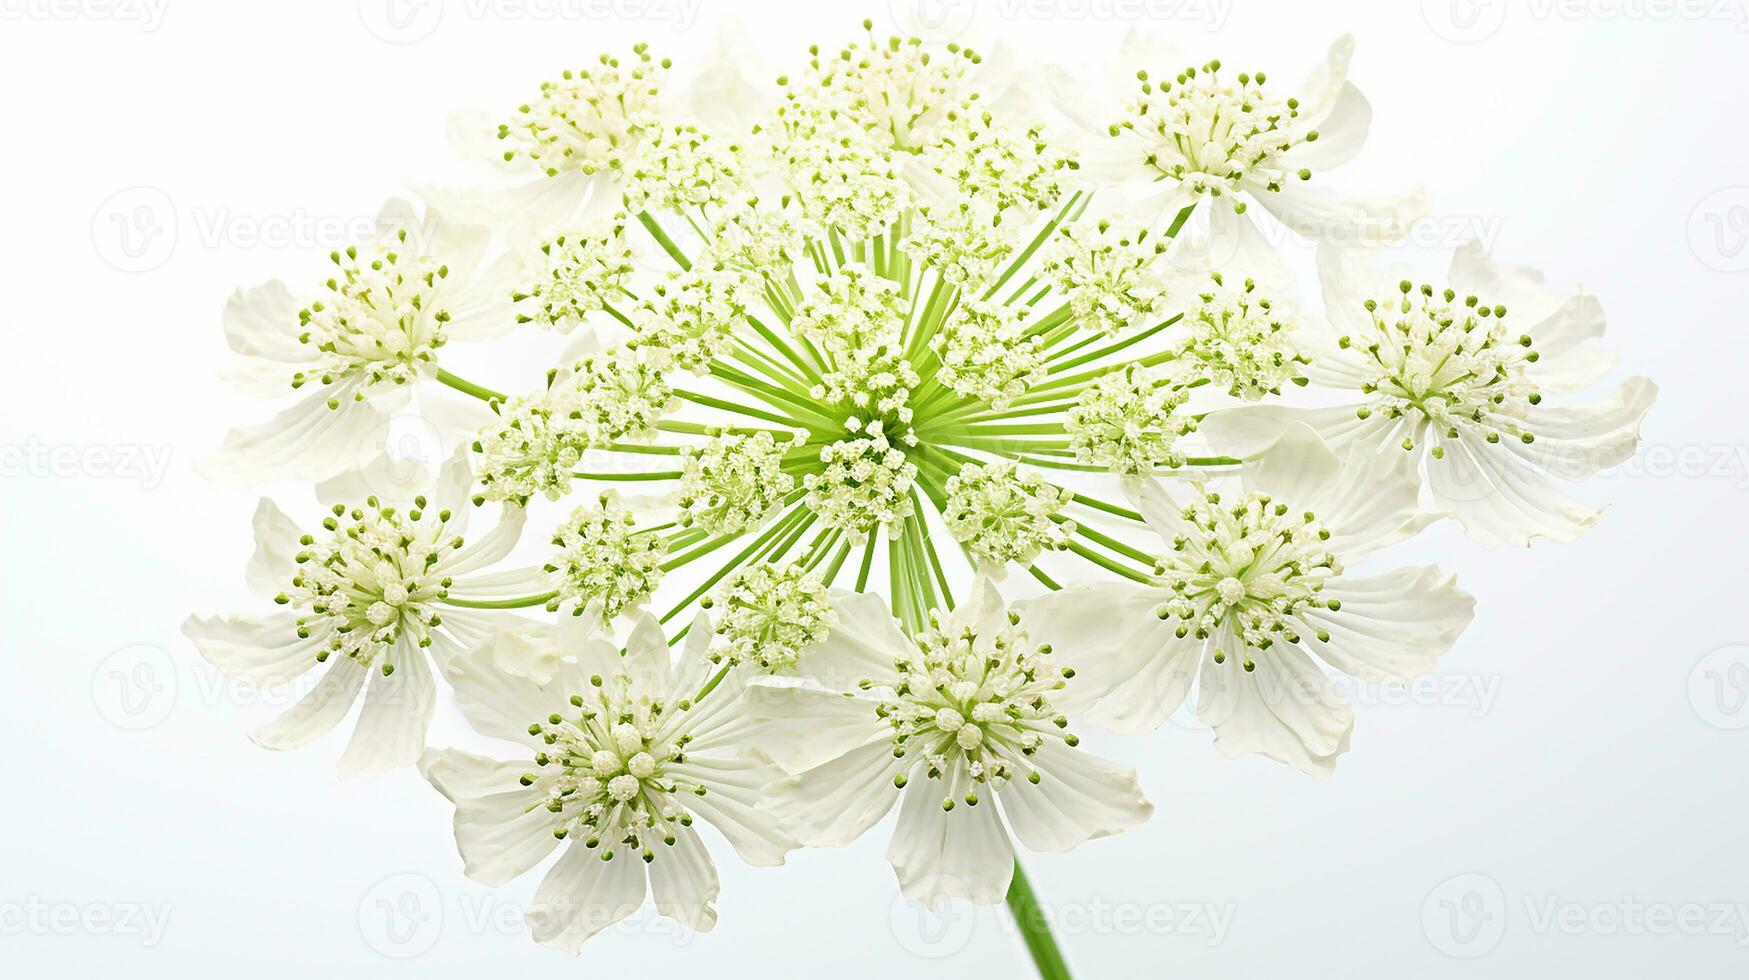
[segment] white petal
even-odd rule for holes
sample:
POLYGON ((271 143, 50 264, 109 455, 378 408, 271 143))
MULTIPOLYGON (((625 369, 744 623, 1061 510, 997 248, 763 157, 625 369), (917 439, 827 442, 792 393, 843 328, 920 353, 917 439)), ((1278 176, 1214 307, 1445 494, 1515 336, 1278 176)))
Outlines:
POLYGON ((1465 425, 1455 439, 1436 433, 1437 444, 1444 450, 1444 459, 1429 460, 1425 471, 1436 506, 1455 515, 1471 538, 1486 547, 1525 546, 1538 536, 1558 541, 1572 540, 1596 523, 1601 511, 1565 497, 1503 445, 1489 445, 1477 431, 1465 425))
POLYGON ((756 866, 774 866, 783 864, 787 853, 799 845, 765 806, 764 792, 774 777, 773 766, 743 754, 729 756, 690 753, 686 762, 672 770, 708 788, 706 795, 686 797, 685 806, 724 836, 744 862, 756 866))
POLYGON ((632 614, 633 627, 626 643, 624 661, 626 668, 644 679, 650 690, 667 690, 672 686, 671 651, 662 627, 655 616, 646 610, 641 609, 632 614))
POLYGON ((1423 513, 1419 508, 1421 454, 1404 451, 1399 444, 1369 447, 1357 445, 1348 453, 1340 479, 1323 494, 1306 500, 1305 505, 1331 533, 1330 549, 1351 565, 1374 551, 1406 539, 1444 515, 1423 513))
POLYGON ((543 787, 522 787, 520 778, 534 769, 532 762, 502 762, 462 750, 426 750, 419 763, 421 773, 455 806, 454 832, 466 875, 491 887, 505 884, 538 864, 559 843, 552 830, 567 818, 544 807, 530 805, 546 791, 543 787))
POLYGON ((269 499, 264 497, 259 501, 252 523, 256 547, 246 568, 245 577, 249 588, 259 596, 270 599, 285 591, 296 573, 295 557, 300 549, 301 529, 269 499))
POLYGON ((885 676, 891 673, 894 657, 909 650, 912 644, 877 593, 854 593, 835 589, 830 600, 837 620, 826 638, 802 657, 797 671, 834 689, 852 690, 861 679, 885 676))
POLYGON ((385 675, 378 665, 373 665, 363 707, 348 745, 339 762, 339 776, 343 779, 372 779, 394 768, 414 763, 424 750, 426 732, 435 707, 435 681, 425 653, 404 635, 394 648, 393 673, 385 675))
POLYGON ((328 668, 321 679, 300 701, 277 718, 250 733, 251 740, 262 747, 273 750, 289 750, 305 746, 331 731, 351 710, 370 670, 347 656, 330 657, 328 668))
POLYGON ((1247 490, 1264 493, 1292 507, 1310 507, 1336 487, 1342 475, 1342 462, 1309 426, 1289 425, 1278 440, 1242 468, 1242 479, 1247 490))
POLYGON ((869 698, 847 696, 809 681, 787 678, 760 678, 747 686, 744 703, 747 711, 763 725, 755 745, 788 773, 801 773, 863 745, 875 736, 888 733, 888 725, 874 713, 879 702, 869 698))
POLYGON ((541 654, 537 649, 549 642, 544 635, 509 629, 496 631, 486 643, 453 659, 445 674, 454 692, 456 703, 473 728, 485 735, 526 743, 540 741, 527 731, 531 723, 542 722, 555 712, 570 714, 569 697, 584 691, 589 679, 576 664, 541 654), (511 670, 526 670, 531 674, 546 673, 550 679, 544 683, 511 670))
POLYGON ((999 792, 1002 808, 1018 841, 1034 851, 1065 852, 1091 839, 1114 835, 1148 820, 1154 809, 1144 798, 1134 770, 1116 765, 1050 739, 1030 759, 1042 778, 1036 785, 1023 777, 1011 781, 999 792))
POLYGON ((1355 579, 1339 577, 1330 581, 1322 595, 1341 602, 1339 611, 1315 610, 1302 614, 1308 624, 1329 634, 1328 642, 1313 634, 1302 634, 1302 642, 1320 658, 1342 672, 1369 682, 1403 681, 1429 672, 1474 618, 1474 598, 1457 587, 1454 579, 1433 566, 1401 568, 1378 576, 1355 579))
POLYGON ((190 617, 182 624, 182 631, 194 644, 199 653, 227 677, 258 687, 273 687, 285 684, 316 666, 316 655, 325 637, 314 635, 306 639, 297 637, 296 615, 281 613, 260 619, 245 617, 190 617))
POLYGON ((645 864, 623 846, 602 845, 594 850, 573 841, 538 886, 526 920, 537 943, 577 954, 585 940, 636 912, 643 904, 647 886, 645 864), (602 855, 611 850, 614 858, 603 861, 602 855))
POLYGON ((892 739, 884 733, 875 732, 862 744, 775 784, 771 790, 771 808, 799 841, 808 846, 836 847, 850 843, 878 823, 891 809, 901 793, 894 783, 896 774, 914 767, 914 761, 894 758, 892 739))
POLYGON ((1295 426, 1308 426, 1338 455, 1344 454, 1357 438, 1385 423, 1382 414, 1376 414, 1369 420, 1358 419, 1355 404, 1314 409, 1301 409, 1270 405, 1254 405, 1213 412, 1199 423, 1198 434, 1215 454, 1244 458, 1260 454, 1295 426))
MULTIPOLYGON (((233 351, 244 356, 289 364, 305 363, 313 359, 313 347, 298 340, 301 328, 298 315, 301 305, 282 282, 274 280, 257 287, 236 290, 228 299, 223 316, 226 340, 233 351)), ((281 371, 281 383, 289 387, 292 370, 281 371)))
POLYGON ((368 402, 353 402, 353 385, 347 383, 317 391, 259 425, 231 430, 217 452, 196 462, 195 468, 201 475, 221 486, 236 487, 287 477, 313 481, 325 480, 353 466, 374 449, 386 430, 386 417, 368 402), (331 397, 340 401, 338 409, 328 409, 327 401, 331 397))
POLYGON ((1279 643, 1266 651, 1247 650, 1229 636, 1225 643, 1226 662, 1217 664, 1211 656, 1204 661, 1199 684, 1198 719, 1215 730, 1217 748, 1227 759, 1254 752, 1314 775, 1326 776, 1333 772, 1337 756, 1346 751, 1353 722, 1352 706, 1331 685, 1328 678, 1302 650, 1279 643), (1248 656, 1255 662, 1255 669, 1247 672, 1242 665, 1248 656))
POLYGON ((1197 643, 1178 640, 1173 634, 1178 620, 1159 620, 1156 611, 1169 592, 1119 584, 1071 587, 1019 605, 1022 626, 1033 640, 1052 645, 1052 661, 1075 670, 1062 691, 1053 696, 1053 704, 1073 719, 1083 714, 1095 724, 1125 733, 1147 733, 1162 724, 1186 697, 1195 675, 1197 643))
POLYGON ((648 865, 650 890, 658 912, 700 932, 712 930, 717 920, 715 902, 720 888, 715 867, 701 839, 693 829, 681 826, 674 829, 675 843, 671 846, 658 843, 650 847, 655 857, 648 865))
POLYGON ((1256 188, 1254 196, 1269 212, 1295 231, 1318 242, 1330 242, 1359 247, 1382 247, 1400 241, 1426 209, 1426 197, 1419 191, 1390 196, 1344 197, 1318 186, 1316 181, 1292 179, 1282 184, 1279 191, 1256 188))
POLYGON ((1659 389, 1644 377, 1628 378, 1608 399, 1579 406, 1538 408, 1526 424, 1535 435, 1535 441, 1527 445, 1517 441, 1502 441, 1506 448, 1533 465, 1568 480, 1585 480, 1603 469, 1617 465, 1631 457, 1639 445, 1641 424, 1656 398, 1659 389))
POLYGON ((967 805, 962 798, 972 785, 970 779, 958 774, 947 788, 935 779, 918 779, 907 787, 887 856, 895 869, 904 896, 934 910, 953 898, 965 898, 979 904, 994 904, 1003 900, 1012 876, 1014 852, 993 800, 986 798, 976 806, 967 805), (950 797, 957 801, 952 811, 943 811, 943 800, 950 797))
MULTIPOLYGON (((466 540, 464 548, 445 564, 444 569, 449 575, 458 576, 492 565, 506 557, 516 547, 526 520, 526 510, 513 503, 504 503, 501 508, 498 520, 487 534, 466 540)), ((452 589, 452 596, 458 590, 452 589)))

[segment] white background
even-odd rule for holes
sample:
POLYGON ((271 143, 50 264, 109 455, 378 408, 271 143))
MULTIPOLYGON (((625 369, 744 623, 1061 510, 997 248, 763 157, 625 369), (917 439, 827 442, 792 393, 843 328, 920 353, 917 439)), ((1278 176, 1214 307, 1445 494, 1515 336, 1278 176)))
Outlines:
MULTIPOLYGON (((998 909, 923 920, 897 899, 880 829, 847 850, 799 852, 786 869, 745 869, 722 847, 722 921, 714 934, 686 938, 651 917, 590 941, 579 963, 531 944, 518 922, 534 876, 493 893, 462 878, 443 802, 410 770, 362 786, 333 780, 340 736, 290 756, 259 751, 242 734, 278 707, 221 682, 176 631, 184 615, 249 608, 241 577, 254 495, 210 489, 189 470, 229 426, 263 411, 220 386, 219 308, 232 287, 278 275, 309 282, 328 250, 407 178, 452 177, 443 123, 454 106, 514 107, 545 76, 641 37, 684 64, 708 45, 723 0, 627 0, 623 5, 446 3, 0 0, 0 384, 5 392, 0 675, 0 961, 11 976, 505 976, 1027 976, 1030 968, 998 909)), ((1353 75, 1376 106, 1372 140, 1351 175, 1384 188, 1425 182, 1452 228, 1484 233, 1499 255, 1600 293, 1625 367, 1662 385, 1637 460, 1579 492, 1611 509, 1580 543, 1487 554, 1443 526, 1407 546, 1408 558, 1441 561, 1480 599, 1479 619, 1440 668, 1441 683, 1397 704, 1364 690, 1352 751, 1324 783, 1256 758, 1226 763, 1191 726, 1095 747, 1140 769, 1158 814, 1140 831, 1028 863, 1080 977, 1741 976, 1748 970, 1749 632, 1741 618, 1749 490, 1743 386, 1749 271, 1749 43, 1741 3, 1367 3, 958 0, 930 8, 969 41, 1001 36, 1031 59, 1099 60, 1132 23, 1167 31, 1192 53, 1294 80, 1341 31, 1359 36, 1353 75)), ((865 14, 886 31, 911 2, 734 4, 772 62, 849 38, 865 14)), ((446 716, 433 741, 465 738, 446 716)))

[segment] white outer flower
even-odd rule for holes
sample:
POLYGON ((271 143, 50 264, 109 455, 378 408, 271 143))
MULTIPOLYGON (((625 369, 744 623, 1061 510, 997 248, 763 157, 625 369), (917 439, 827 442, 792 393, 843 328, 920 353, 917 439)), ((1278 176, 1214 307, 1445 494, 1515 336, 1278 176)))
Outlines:
MULTIPOLYGON (((437 373, 437 350, 448 340, 489 341, 514 325, 510 293, 520 275, 521 259, 513 254, 491 254, 491 228, 463 224, 431 211, 423 219, 404 201, 389 201, 378 218, 378 236, 359 243, 351 253, 334 252, 333 289, 318 282, 301 295, 277 280, 232 294, 224 313, 224 334, 238 361, 226 376, 243 391, 266 398, 300 393, 300 400, 265 423, 231 430, 218 452, 196 463, 203 476, 226 485, 249 485, 287 477, 320 481, 365 464, 384 448, 389 417, 407 406, 437 373), (377 283, 368 296, 345 288, 347 273, 377 283), (398 276, 403 279, 391 302, 384 299, 384 286, 398 276)), ((462 411, 485 419, 484 409, 469 398, 462 411)), ((424 405, 427 418, 442 420, 451 412, 424 405)))
POLYGON ((1295 87, 1267 77, 1262 85, 1238 66, 1224 66, 1211 79, 1205 61, 1178 53, 1134 31, 1107 71, 1106 95, 1090 98, 1086 83, 1059 70, 1047 77, 1057 109, 1084 128, 1083 174, 1102 189, 1116 185, 1123 213, 1152 215, 1162 227, 1186 206, 1195 205, 1208 221, 1206 246, 1214 255, 1257 254, 1263 238, 1244 211, 1254 203, 1298 233, 1318 239, 1384 245, 1401 238, 1424 208, 1421 193, 1365 199, 1335 195, 1323 185, 1323 175, 1356 157, 1370 128, 1371 110, 1367 100, 1346 77, 1355 45, 1347 34, 1333 42, 1324 62, 1295 87), (1172 75, 1195 63, 1195 76, 1182 80, 1172 75), (1147 93, 1137 71, 1149 72, 1147 93), (1255 117, 1279 115, 1274 126, 1255 117), (1251 79, 1241 96, 1240 73, 1251 79), (1150 106, 1148 115, 1136 114, 1140 105, 1150 106))
POLYGON ((360 527, 364 534, 351 540, 323 603, 330 612, 316 612, 292 581, 305 571, 298 555, 328 553, 322 527, 302 528, 265 497, 254 515, 256 547, 246 570, 250 589, 268 601, 287 595, 287 611, 264 616, 190 617, 181 628, 202 655, 228 677, 256 687, 280 687, 317 668, 323 676, 295 706, 249 735, 258 745, 279 751, 313 743, 345 719, 362 690, 365 702, 338 768, 343 778, 370 778, 418 759, 436 701, 432 662, 446 675, 454 657, 512 614, 456 607, 437 601, 440 594, 451 598, 490 599, 527 594, 540 580, 527 572, 480 573, 509 554, 519 538, 525 515, 520 507, 505 506, 496 525, 474 539, 465 535, 473 508, 465 454, 447 462, 421 509, 410 491, 391 491, 428 482, 403 479, 385 459, 365 471, 344 476, 317 488, 324 502, 343 501, 349 513, 335 519, 341 533, 360 527), (387 518, 363 503, 369 493, 397 513, 387 518), (435 555, 434 563, 396 561, 401 554, 435 555), (411 549, 393 544, 403 534, 414 540, 411 549), (363 521, 352 520, 351 507, 362 511, 363 521))
POLYGON ((825 640, 800 658, 800 680, 774 678, 755 681, 755 708, 768 725, 759 744, 792 777, 773 788, 771 806, 805 845, 838 846, 860 837, 902 800, 888 855, 906 896, 933 909, 956 897, 988 905, 1002 900, 1011 878, 1015 853, 1008 831, 1031 850, 1058 852, 1134 827, 1152 814, 1132 771, 1080 751, 1075 736, 1060 726, 1064 712, 1081 703, 1072 690, 1082 678, 1063 679, 1054 657, 1026 639, 988 579, 980 576, 959 606, 939 624, 939 637, 954 641, 950 661, 928 657, 925 649, 940 649, 927 638, 909 638, 877 595, 838 593, 833 601, 837 622, 825 640), (904 756, 895 757, 897 733, 906 732, 904 756), (897 689, 903 674, 913 681, 907 691, 897 689), (975 637, 969 647, 958 641, 969 632, 975 637), (999 636, 1009 645, 1006 653, 994 645, 999 636), (926 676, 940 686, 925 690, 926 676))
POLYGON ((1430 519, 1417 513, 1417 493, 1409 461, 1400 455, 1359 454, 1343 464, 1309 429, 1298 425, 1238 475, 1208 481, 1224 511, 1253 499, 1247 522, 1219 522, 1219 531, 1186 522, 1186 507, 1203 503, 1195 486, 1172 497, 1154 481, 1132 483, 1141 513, 1163 540, 1160 585, 1108 584, 1071 588, 1021 605, 1036 637, 1056 645, 1098 698, 1086 717, 1094 723, 1128 734, 1150 731, 1166 721, 1196 686, 1198 719, 1214 729, 1217 748, 1229 758, 1253 751, 1316 775, 1329 775, 1350 741, 1353 707, 1331 684, 1317 660, 1368 682, 1401 682, 1429 671, 1472 619, 1474 600, 1435 567, 1406 567, 1362 578, 1345 571, 1374 551, 1416 533, 1430 519))
POLYGON ((1300 334, 1313 355, 1306 372, 1316 386, 1344 391, 1348 403, 1304 411, 1276 406, 1249 407, 1211 415, 1202 428, 1210 443, 1248 454, 1297 420, 1310 425, 1337 450, 1410 455, 1439 509, 1453 513, 1473 538, 1487 547, 1529 544, 1534 537, 1569 541, 1596 523, 1601 511, 1573 500, 1550 486, 1546 474, 1577 482, 1628 459, 1638 445, 1640 425, 1656 396, 1656 386, 1642 377, 1629 378, 1601 402, 1555 407, 1543 395, 1579 391, 1598 381, 1616 359, 1597 345, 1606 327, 1598 299, 1582 291, 1557 296, 1534 270, 1495 265, 1475 241, 1455 252, 1446 284, 1437 284, 1433 301, 1475 321, 1464 350, 1450 350, 1456 329, 1436 330, 1430 344, 1419 285, 1411 291, 1412 313, 1387 306, 1404 298, 1401 272, 1357 267, 1331 247, 1318 253, 1328 322, 1319 338, 1308 323, 1300 334), (1382 348, 1383 365, 1366 348, 1385 335, 1363 304, 1372 300, 1397 346, 1382 348), (1474 317, 1464 303, 1473 294, 1490 315, 1474 317), (1402 376, 1422 408, 1410 403, 1392 378, 1402 376), (1423 326, 1407 342, 1396 326, 1399 321, 1423 326), (1479 352, 1474 349, 1491 328, 1499 342, 1479 352), (1448 304, 1439 290, 1448 287, 1456 294, 1448 304))
POLYGON ((555 629, 500 633, 457 659, 452 673, 457 705, 480 733, 529 746, 529 757, 506 762, 451 748, 426 752, 420 770, 455 806, 454 831, 467 875, 487 885, 499 886, 529 871, 564 840, 564 852, 543 877, 525 918, 537 943, 577 953, 586 939, 639 910, 649 893, 658 913, 704 932, 715 925, 718 875, 694 823, 699 817, 719 831, 750 865, 778 865, 796 844, 759 809, 769 765, 745 750, 747 701, 739 675, 731 672, 702 700, 695 700, 715 670, 705 655, 713 631, 701 614, 677 663, 654 617, 640 613, 621 657, 618 646, 584 618, 563 616, 555 629), (596 713, 594 723, 579 726, 585 712, 596 713))

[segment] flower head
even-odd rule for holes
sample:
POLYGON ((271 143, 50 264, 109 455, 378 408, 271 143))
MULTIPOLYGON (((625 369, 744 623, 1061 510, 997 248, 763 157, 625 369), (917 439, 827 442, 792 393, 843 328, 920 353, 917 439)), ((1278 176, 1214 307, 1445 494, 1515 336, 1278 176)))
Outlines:
POLYGON ((950 534, 965 544, 980 564, 999 569, 1011 562, 1029 565, 1044 551, 1066 548, 1075 528, 1074 522, 1059 517, 1059 512, 1072 498, 1072 492, 1052 485, 1036 473, 1020 471, 1014 464, 1007 462, 988 465, 968 464, 946 483, 947 504, 944 514, 950 534))
POLYGON ((609 622, 628 609, 645 601, 661 580, 666 552, 665 540, 658 534, 634 530, 636 517, 611 493, 603 493, 593 505, 580 505, 553 536, 553 544, 561 550, 544 566, 555 592, 552 608, 567 608, 578 614, 596 607, 602 620, 609 622))

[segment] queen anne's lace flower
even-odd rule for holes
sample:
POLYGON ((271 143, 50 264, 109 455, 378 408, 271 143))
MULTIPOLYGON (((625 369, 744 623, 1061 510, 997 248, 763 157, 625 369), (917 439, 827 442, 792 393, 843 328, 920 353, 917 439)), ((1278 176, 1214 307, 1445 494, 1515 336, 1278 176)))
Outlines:
POLYGON ((649 133, 660 124, 657 103, 669 64, 668 59, 655 60, 645 44, 637 44, 627 59, 604 54, 589 68, 564 72, 559 80, 542 82, 538 98, 521 106, 513 118, 499 126, 498 136, 504 143, 504 160, 527 158, 551 177, 570 167, 590 175, 602 170, 625 171, 649 133))
POLYGON ((1173 368, 1186 381, 1200 379, 1216 384, 1235 397, 1253 402, 1267 395, 1280 395, 1286 383, 1306 385, 1303 368, 1311 358, 1299 348, 1292 324, 1281 317, 1269 296, 1261 295, 1252 279, 1231 279, 1216 271, 1194 286, 1183 288, 1185 307, 1179 324, 1173 368))
POLYGON ((719 639, 711 654, 714 659, 734 664, 751 663, 767 673, 783 673, 795 668, 806 651, 825 639, 836 620, 821 576, 794 564, 781 566, 759 564, 734 572, 709 607, 718 613, 715 631, 719 639))
POLYGON ((820 449, 821 472, 806 475, 807 503, 825 526, 864 535, 877 526, 896 536, 914 509, 911 493, 918 469, 880 430, 879 423, 872 423, 866 436, 841 440, 820 449))
POLYGON ((787 446, 779 444, 768 431, 746 435, 729 434, 716 437, 701 450, 686 452, 678 503, 681 526, 697 526, 712 533, 732 535, 759 525, 784 501, 795 487, 795 478, 782 469, 787 446))
POLYGON ((964 543, 981 566, 1000 569, 1010 563, 1031 564, 1043 551, 1066 548, 1075 527, 1074 522, 1057 517, 1074 495, 1069 491, 1052 485, 1036 473, 1019 471, 1012 462, 987 465, 968 464, 947 481, 945 519, 951 536, 964 543))
POLYGON ((1122 230, 1104 220, 1092 226, 1062 226, 1046 248, 1042 272, 1067 296, 1076 319, 1088 329, 1100 333, 1117 334, 1133 328, 1151 327, 1167 315, 1167 275, 1161 259, 1169 240, 1153 236, 1144 229, 1122 230))
POLYGON ((710 930, 716 922, 717 874, 695 824, 702 820, 724 835, 742 858, 753 865, 779 865, 796 843, 760 812, 760 787, 769 781, 768 766, 743 749, 743 731, 747 705, 739 675, 728 675, 713 685, 705 652, 712 630, 700 617, 677 664, 655 618, 640 614, 621 657, 617 645, 571 617, 541 633, 502 633, 457 661, 453 679, 458 704, 473 727, 488 735, 524 744, 529 755, 511 763, 452 749, 425 753, 420 771, 455 805, 456 840, 468 874, 487 885, 501 885, 530 870, 562 843, 565 851, 538 886, 526 918, 536 941, 575 953, 586 939, 637 911, 650 893, 659 913, 698 931, 710 930))
POLYGON ((632 317, 639 344, 672 358, 683 370, 696 371, 733 346, 733 333, 752 306, 760 301, 763 288, 756 274, 747 269, 722 263, 706 267, 700 266, 675 274, 654 289, 654 295, 636 308, 632 317))
POLYGON ((903 798, 889 854, 905 896, 934 908, 955 897, 986 903, 999 901, 1009 885, 1014 855, 1007 828, 1031 849, 1064 851, 1090 839, 1119 832, 1147 818, 1153 808, 1143 800, 1133 772, 1078 751, 1079 738, 1067 728, 1077 675, 1028 632, 1026 617, 1009 612, 989 582, 981 577, 951 616, 931 615, 928 627, 908 637, 875 596, 841 594, 834 603, 839 625, 800 662, 806 682, 764 681, 757 709, 771 720, 762 748, 795 778, 778 786, 774 804, 805 844, 840 846, 863 834, 903 798))
POLYGON ((635 211, 672 210, 685 212, 689 209, 720 205, 741 180, 738 147, 719 145, 694 125, 658 127, 650 132, 638 161, 631 169, 625 191, 627 206, 635 211))
POLYGON ((1176 439, 1195 430, 1195 419, 1177 414, 1189 394, 1184 389, 1132 363, 1102 376, 1082 392, 1069 414, 1067 428, 1071 435, 1071 447, 1080 462, 1105 467, 1119 474, 1148 473, 1160 468, 1182 467, 1184 459, 1176 448, 1176 439))
POLYGON ((1347 747, 1354 713, 1312 658, 1369 681, 1402 681, 1429 670, 1473 617, 1473 600, 1434 567, 1408 568, 1357 579, 1345 570, 1378 548, 1405 538, 1428 522, 1417 513, 1416 486, 1406 457, 1370 454, 1352 458, 1346 467, 1303 425, 1282 439, 1241 475, 1190 489, 1177 500, 1152 481, 1137 484, 1139 508, 1166 544, 1153 586, 1103 585, 1068 589, 1031 603, 1023 610, 1038 637, 1071 652, 1070 665, 1098 678, 1099 698, 1088 717, 1122 732, 1147 731, 1163 723, 1198 684, 1197 717, 1215 730, 1217 747, 1228 757, 1254 751, 1311 773, 1328 774, 1347 747))
POLYGON ((1605 401, 1565 408, 1547 404, 1544 397, 1589 387, 1614 361, 1594 343, 1605 330, 1601 309, 1594 297, 1578 292, 1564 298, 1551 294, 1534 271, 1493 265, 1473 242, 1455 254, 1447 285, 1417 284, 1390 272, 1358 269, 1329 250, 1319 254, 1330 326, 1316 341, 1308 376, 1319 385, 1353 392, 1359 398, 1352 404, 1298 411, 1269 405, 1211 415, 1210 438, 1245 450, 1267 442, 1297 420, 1312 426, 1339 451, 1400 452, 1416 461, 1439 508, 1453 512, 1473 537, 1487 545, 1527 544, 1536 536, 1568 541, 1596 522, 1599 512, 1553 490, 1540 473, 1580 480, 1627 458, 1638 444, 1639 427, 1657 392, 1646 378, 1629 378, 1605 401))
MULTIPOLYGON (((524 521, 521 507, 506 507, 496 526, 475 538, 468 536, 470 479, 464 455, 451 460, 437 480, 411 478, 386 459, 324 485, 324 494, 341 496, 318 525, 306 531, 264 497, 255 515, 256 551, 247 568, 250 588, 284 610, 271 616, 189 618, 182 627, 201 654, 228 677, 263 689, 283 686, 321 665, 322 677, 290 710, 250 735, 257 744, 279 751, 308 745, 341 723, 363 691, 365 704, 339 767, 343 778, 369 778, 418 758, 435 702, 432 660, 440 667, 507 614, 457 606, 448 601, 476 596, 486 581, 477 571, 503 558, 514 547, 524 521), (388 491, 413 487, 421 489, 392 497, 388 491)), ((518 576, 509 586, 528 587, 535 580, 518 576)))
POLYGON ((622 212, 599 228, 558 235, 539 246, 542 262, 529 281, 511 295, 517 306, 517 321, 569 332, 585 322, 587 317, 610 303, 621 302, 634 271, 634 253, 625 235, 628 218, 622 212))
POLYGON ((610 622, 624 611, 645 601, 661 581, 667 545, 659 534, 635 529, 636 518, 612 492, 602 494, 594 505, 579 506, 555 533, 552 543, 561 550, 543 567, 556 594, 551 606, 581 614, 594 608, 604 622, 610 622))
POLYGON ((1029 310, 981 300, 967 300, 946 321, 932 342, 940 359, 939 379, 956 393, 988 403, 997 410, 1007 409, 1012 400, 1024 394, 1032 385, 1043 380, 1045 355, 1041 337, 1026 330, 1029 310))

